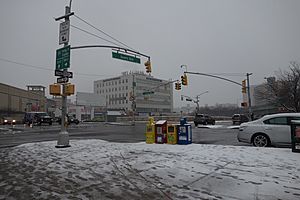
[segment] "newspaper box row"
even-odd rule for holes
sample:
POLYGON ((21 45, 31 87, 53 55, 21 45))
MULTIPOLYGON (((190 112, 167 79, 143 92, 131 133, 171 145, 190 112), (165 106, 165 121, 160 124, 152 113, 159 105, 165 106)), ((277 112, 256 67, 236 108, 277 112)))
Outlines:
POLYGON ((187 124, 186 118, 181 118, 180 120, 180 124, 167 124, 167 120, 160 120, 155 123, 153 117, 149 117, 149 120, 146 126, 146 143, 149 144, 156 143, 161 144, 165 143, 170 144, 191 144, 192 142, 192 131, 191 124, 187 124))

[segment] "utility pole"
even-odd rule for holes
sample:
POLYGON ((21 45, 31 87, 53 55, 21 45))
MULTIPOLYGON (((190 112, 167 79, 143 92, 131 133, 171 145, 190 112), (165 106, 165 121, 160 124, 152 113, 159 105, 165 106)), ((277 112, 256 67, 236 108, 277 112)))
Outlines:
POLYGON ((132 76, 133 74, 132 78, 133 82, 132 83, 132 110, 133 116, 132 121, 132 125, 135 126, 135 117, 136 107, 136 103, 135 88, 136 84, 135 80, 135 76, 133 72, 132 76))
MULTIPOLYGON (((67 103, 66 84, 68 83, 62 83, 62 96, 61 94, 62 102, 62 106, 61 125, 61 130, 58 136, 58 140, 57 143, 56 148, 61 148, 70 147, 69 140, 69 135, 66 128, 67 124, 66 118, 67 116, 67 103)), ((70 22, 69 17, 75 13, 71 13, 71 4, 72 0, 70 0, 70 5, 65 7, 65 15, 55 19, 57 21, 62 20, 60 19, 65 19, 65 22, 70 22)), ((67 47, 69 39, 67 39, 65 43, 64 41, 64 47, 67 47)), ((67 68, 63 68, 63 73, 68 73, 68 72, 67 68)))
POLYGON ((248 103, 248 107, 249 117, 252 119, 250 120, 254 120, 252 118, 252 108, 251 104, 250 87, 249 76, 253 74, 252 73, 248 73, 246 74, 247 78, 247 85, 248 91, 247 89, 248 103))

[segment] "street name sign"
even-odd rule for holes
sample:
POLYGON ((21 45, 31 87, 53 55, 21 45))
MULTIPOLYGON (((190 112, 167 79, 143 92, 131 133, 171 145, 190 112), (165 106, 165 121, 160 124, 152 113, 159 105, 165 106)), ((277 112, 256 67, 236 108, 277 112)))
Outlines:
POLYGON ((67 77, 68 78, 73 78, 73 72, 65 71, 66 70, 63 71, 59 70, 55 70, 55 76, 67 77))
POLYGON ((60 23, 59 36, 59 44, 61 44, 68 43, 69 41, 69 33, 70 25, 70 21, 67 21, 60 23))
POLYGON ((62 48, 56 50, 56 68, 57 70, 66 69, 70 67, 70 45, 69 45, 67 46, 66 46, 62 48))
POLYGON ((141 63, 140 58, 139 58, 132 56, 124 54, 122 54, 118 52, 112 52, 112 58, 120 59, 123 60, 131 62, 138 63, 140 64, 141 63))
POLYGON ((57 83, 66 83, 70 80, 66 77, 59 77, 61 78, 57 78, 57 83))

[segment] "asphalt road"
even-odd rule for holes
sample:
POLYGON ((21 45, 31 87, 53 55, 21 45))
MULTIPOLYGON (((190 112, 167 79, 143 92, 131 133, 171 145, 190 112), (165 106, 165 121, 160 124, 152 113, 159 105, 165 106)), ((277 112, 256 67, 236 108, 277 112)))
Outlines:
MULTIPOLYGON (((94 123, 81 123, 78 125, 72 125, 67 128, 70 136, 70 140, 75 139, 100 139, 112 142, 120 142, 133 143, 145 141, 145 123, 138 123, 134 126, 116 124, 94 123)), ((0 147, 7 147, 19 145, 24 143, 57 140, 60 127, 57 123, 51 126, 46 125, 44 126, 25 127, 22 125, 18 125, 14 127, 8 126, 4 126, 0 127, 0 147)), ((239 143, 236 138, 239 129, 229 129, 230 122, 217 122, 216 126, 210 126, 210 128, 204 127, 193 127, 192 131, 193 135, 192 137, 193 143, 204 144, 238 145, 246 145, 248 144, 239 143)))

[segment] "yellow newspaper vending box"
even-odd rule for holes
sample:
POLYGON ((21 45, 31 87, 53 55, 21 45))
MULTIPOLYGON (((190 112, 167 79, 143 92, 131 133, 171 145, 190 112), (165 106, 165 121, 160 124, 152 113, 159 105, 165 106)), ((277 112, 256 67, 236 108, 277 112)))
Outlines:
POLYGON ((167 143, 170 144, 177 144, 177 125, 170 124, 172 125, 167 125, 167 143))
POLYGON ((148 123, 146 125, 146 142, 147 144, 151 144, 155 143, 155 124, 154 119, 153 117, 149 117, 148 123))

